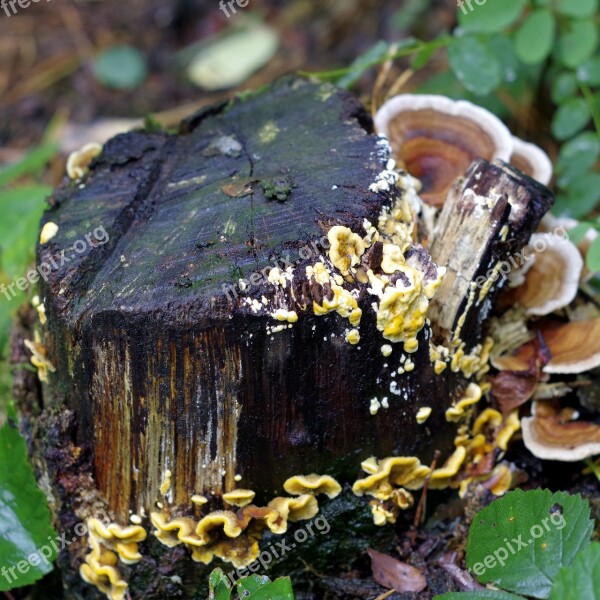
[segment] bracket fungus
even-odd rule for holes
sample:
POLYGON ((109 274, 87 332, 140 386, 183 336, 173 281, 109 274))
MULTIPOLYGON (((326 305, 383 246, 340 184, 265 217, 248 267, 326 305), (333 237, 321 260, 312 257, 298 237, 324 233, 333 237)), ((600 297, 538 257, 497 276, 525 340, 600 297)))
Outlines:
POLYGON ((66 167, 69 178, 73 180, 79 180, 87 173, 94 158, 101 154, 102 150, 102 145, 95 143, 91 143, 86 145, 79 150, 71 153, 68 158, 66 167))
MULTIPOLYGON (((550 374, 580 374, 600 366, 600 318, 564 323, 555 319, 542 322, 536 325, 542 336, 553 358, 543 367, 543 372, 550 374)), ((528 342, 520 347, 513 355, 506 355, 492 358, 492 363, 495 368, 502 370, 527 371, 531 359, 535 357, 536 349, 534 342, 528 342)))
POLYGON ((553 168, 551 160, 543 150, 534 144, 526 142, 518 138, 513 136, 512 140, 513 144, 513 152, 510 159, 510 163, 534 179, 545 185, 549 184, 553 175, 553 168))
POLYGON ((577 295, 580 280, 584 265, 580 251, 573 243, 561 236, 554 233, 537 233, 532 235, 531 241, 522 253, 527 261, 522 267, 525 271, 523 284, 515 288, 510 295, 510 300, 525 308, 528 314, 539 316, 547 315, 569 305, 577 295))
POLYGON ((553 402, 534 402, 532 406, 532 416, 523 418, 521 422, 523 439, 525 445, 533 455, 541 459, 562 461, 569 462, 582 460, 589 457, 600 454, 600 426, 592 423, 572 419, 576 416, 571 409, 560 411, 557 404, 553 402))
POLYGON ((420 195, 427 202, 436 206, 442 205, 450 188, 456 179, 464 174, 474 160, 481 157, 490 160, 499 159, 509 162, 513 149, 512 136, 504 124, 490 112, 467 101, 455 101, 443 96, 406 94, 397 96, 387 101, 377 112, 375 119, 376 130, 387 137, 392 148, 393 156, 409 173, 421 181, 423 188, 420 195))

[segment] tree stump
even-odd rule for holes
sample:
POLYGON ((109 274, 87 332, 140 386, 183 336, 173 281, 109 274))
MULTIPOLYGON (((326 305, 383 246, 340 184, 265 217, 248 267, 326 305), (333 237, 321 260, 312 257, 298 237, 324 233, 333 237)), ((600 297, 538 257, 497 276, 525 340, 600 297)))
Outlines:
MULTIPOLYGON (((223 509, 222 494, 238 488, 254 490, 259 506, 282 492, 282 482, 297 474, 330 474, 343 484, 358 478, 360 462, 371 456, 417 456, 427 465, 436 449, 448 456, 456 430, 446 422, 444 412, 463 393, 473 374, 449 363, 442 373, 431 356, 432 343, 481 354, 482 330, 500 282, 473 288, 505 255, 522 248, 552 202, 548 190, 507 166, 478 161, 451 194, 438 221, 429 252, 410 240, 406 260, 433 282, 445 266, 449 271, 429 307, 428 320, 412 341, 386 339, 367 267, 381 274, 384 246, 376 241, 355 259, 349 251, 340 252, 337 271, 332 264, 332 247, 349 231, 364 236, 398 205, 398 189, 386 183, 389 154, 387 143, 373 134, 369 117, 352 95, 328 86, 288 77, 263 90, 205 110, 183 123, 179 135, 141 131, 116 137, 107 144, 82 182, 66 182, 53 196, 44 221, 58 224, 57 236, 39 248, 39 263, 65 258, 40 286, 48 321, 42 331, 48 359, 55 369, 44 388, 44 412, 36 422, 34 446, 38 467, 49 483, 59 526, 64 531, 102 506, 116 523, 127 525, 131 514, 146 516, 166 504, 173 515, 198 515, 190 497, 206 495, 209 509, 223 509), (422 426, 414 419, 419 407, 432 407, 432 417, 422 426), (330 274, 319 280, 315 264, 326 264, 330 274), (89 236, 100 229, 107 233, 107 243, 89 236), (90 243, 81 253, 75 244, 87 235, 90 243), (348 305, 334 305, 340 288, 348 305)), ((181 547, 170 550, 147 540, 141 564, 121 567, 132 587, 148 598, 164 598, 166 575, 186 576, 178 593, 190 598, 206 584, 181 547)), ((92 597, 92 591, 75 576, 86 544, 75 542, 61 558, 74 597, 92 597)))

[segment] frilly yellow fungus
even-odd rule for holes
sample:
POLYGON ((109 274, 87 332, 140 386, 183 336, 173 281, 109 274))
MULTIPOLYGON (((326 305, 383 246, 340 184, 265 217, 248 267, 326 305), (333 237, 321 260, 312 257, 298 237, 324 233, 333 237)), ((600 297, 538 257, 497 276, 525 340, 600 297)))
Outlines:
POLYGON ((391 274, 402 269, 406 264, 403 252, 401 248, 395 244, 385 243, 383 246, 383 256, 381 266, 382 271, 387 274, 391 274))
POLYGON ((411 507, 414 503, 414 498, 412 494, 402 488, 392 490, 391 498, 395 505, 400 509, 405 510, 411 507))
POLYGON ((513 436, 521 428, 520 420, 518 414, 518 410, 514 410, 509 414, 501 428, 498 432, 495 439, 495 445, 503 451, 507 450, 508 443, 513 436))
POLYGON ((220 541, 208 547, 200 547, 192 549, 192 559, 196 562, 201 562, 208 565, 215 557, 219 558, 225 562, 231 563, 236 568, 241 568, 248 565, 253 562, 258 558, 260 552, 258 540, 246 536, 242 536, 234 539, 220 541))
POLYGON ((490 408, 486 408, 476 419, 472 428, 472 434, 477 435, 483 433, 488 428, 497 428, 502 424, 503 420, 502 414, 497 410, 490 408))
POLYGON ((111 600, 124 600, 126 596, 128 585, 123 579, 119 571, 116 567, 117 563, 117 557, 115 553, 109 550, 103 549, 99 541, 90 535, 88 542, 92 551, 84 558, 85 563, 80 566, 80 575, 84 581, 94 586, 111 600))
POLYGON ((313 311, 315 315, 320 316, 336 311, 342 317, 348 319, 351 325, 356 326, 361 322, 362 311, 358 306, 357 300, 349 291, 334 283, 331 286, 334 296, 331 300, 324 298, 321 306, 313 301, 313 311))
POLYGON ((87 173, 92 160, 102 152, 102 145, 95 143, 90 143, 81 148, 81 149, 70 154, 68 158, 66 167, 69 178, 75 180, 80 179, 87 173))
POLYGON ((309 494, 305 494, 295 498, 289 498, 279 497, 272 500, 268 503, 268 507, 275 510, 282 518, 282 522, 277 531, 272 528, 275 518, 267 518, 267 524, 273 533, 285 533, 287 530, 287 521, 293 522, 311 519, 318 513, 318 504, 314 496, 309 494))
POLYGON ((147 536, 145 529, 138 525, 133 525, 121 526, 115 523, 105 525, 98 519, 93 518, 88 520, 88 528, 91 535, 97 538, 100 538, 105 541, 120 540, 124 543, 135 542, 140 542, 145 540, 147 536))
POLYGON ((207 544, 212 541, 215 535, 219 531, 223 531, 227 537, 234 538, 238 537, 243 531, 234 512, 228 511, 214 511, 201 519, 197 524, 195 532, 203 544, 207 544))
POLYGON ((360 258, 365 250, 365 245, 361 237, 357 234, 352 232, 349 228, 342 226, 334 226, 329 231, 327 236, 330 244, 329 253, 329 257, 334 266, 344 275, 348 275, 351 268, 359 264, 360 258))
POLYGON ((32 353, 30 360, 33 366, 37 368, 38 372, 38 376, 41 382, 46 383, 48 382, 48 372, 54 373, 56 370, 52 363, 46 358, 47 354, 47 351, 45 347, 41 342, 41 338, 36 331, 34 335, 34 340, 25 340, 24 344, 28 350, 32 353))
POLYGON ((193 546, 197 546, 202 545, 202 541, 195 533, 196 523, 193 519, 186 517, 178 517, 171 519, 169 515, 165 512, 154 512, 150 514, 150 519, 155 528, 154 534, 161 543, 166 546, 171 548, 183 543, 193 546))
POLYGON ((58 232, 59 228, 57 224, 53 222, 47 222, 43 227, 40 234, 40 244, 46 244, 55 237, 58 232))
MULTIPOLYGON (((377 491, 381 484, 386 483, 411 489, 420 489, 431 472, 429 468, 421 464, 418 458, 414 457, 389 457, 377 462, 377 472, 370 474, 367 478, 357 480, 354 484, 352 489, 355 495, 360 496, 365 494, 374 495, 377 491)), ((368 466, 371 471, 372 463, 368 463, 368 466)))
POLYGON ((388 523, 392 524, 396 522, 397 516, 392 510, 387 509, 384 505, 377 503, 373 502, 371 505, 371 510, 373 518, 374 524, 378 526, 382 526, 388 523))
POLYGON ((191 501, 194 505, 201 506, 207 503, 208 503, 208 499, 205 496, 196 494, 191 497, 191 501))
POLYGON ((465 392, 465 396, 447 410, 445 414, 446 416, 446 420, 450 422, 457 422, 466 415, 466 409, 475 404, 482 398, 482 389, 477 383, 470 383, 465 392))
POLYGON ((431 474, 429 482, 430 489, 442 489, 447 487, 451 484, 453 476, 456 476, 466 457, 466 448, 463 446, 458 446, 446 462, 443 467, 434 470, 431 474))
POLYGON ((393 350, 391 345, 387 344, 385 344, 381 346, 381 352, 384 357, 387 357, 391 355, 392 351, 393 350))
POLYGON ((421 407, 418 411, 416 417, 417 423, 421 424, 425 423, 430 416, 432 412, 432 408, 430 407, 421 407))
POLYGON ((332 477, 328 475, 323 475, 312 474, 308 475, 302 475, 294 476, 286 480, 283 486, 285 491, 289 494, 295 496, 300 496, 304 494, 309 494, 315 496, 321 494, 325 494, 328 498, 333 499, 341 493, 342 489, 340 484, 332 477))
POLYGON ((37 295, 33 297, 31 302, 33 307, 36 308, 37 314, 38 312, 38 317, 42 326, 47 323, 46 310, 44 303, 41 302, 39 297, 37 295))
POLYGON ((251 503, 256 495, 254 491, 245 489, 237 489, 223 494, 223 500, 229 504, 239 507, 244 507, 251 503))

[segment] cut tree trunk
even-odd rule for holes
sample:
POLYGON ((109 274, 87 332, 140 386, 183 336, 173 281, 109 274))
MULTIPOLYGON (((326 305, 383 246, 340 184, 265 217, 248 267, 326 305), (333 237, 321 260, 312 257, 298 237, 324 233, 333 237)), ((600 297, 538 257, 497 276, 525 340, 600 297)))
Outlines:
MULTIPOLYGON (((371 456, 415 455, 428 464, 436 449, 448 456, 456 430, 445 422, 444 411, 464 391, 469 379, 449 368, 437 376, 429 356, 428 326, 421 331, 412 372, 396 375, 403 349, 396 344, 390 356, 382 356, 381 345, 388 343, 377 328, 367 284, 354 282, 363 313, 358 346, 347 343, 348 321, 333 313, 323 316, 313 315, 312 300, 323 301, 307 281, 294 278, 293 294, 298 323, 277 322, 272 315, 286 305, 276 287, 264 279, 275 266, 301 272, 327 254, 327 231, 336 224, 361 232, 365 218, 374 224, 383 207, 394 203, 395 192, 368 190, 388 161, 388 149, 371 130, 370 120, 355 98, 333 87, 287 78, 264 90, 199 113, 184 123, 179 134, 135 132, 110 140, 82 184, 68 182, 54 193, 46 219, 60 226, 56 237, 39 249, 39 262, 49 264, 64 252, 65 263, 52 271, 40 288, 48 319, 43 339, 55 370, 44 389, 44 411, 35 424, 35 457, 52 494, 59 529, 67 530, 100 505, 122 526, 128 523, 131 512, 148 515, 161 500, 176 514, 193 514, 190 496, 204 493, 213 509, 223 508, 221 494, 237 487, 255 490, 258 505, 281 493, 283 481, 296 474, 328 473, 347 484, 359 477, 361 461, 371 456), (91 243, 81 252, 74 243, 102 227, 110 239, 106 244, 91 243), (427 425, 418 425, 414 417, 422 405, 434 408, 427 425), (370 399, 386 397, 389 407, 371 416, 370 399), (172 471, 172 488, 163 496, 159 488, 167 470, 172 471)), ((507 166, 478 161, 450 195, 438 222, 430 252, 435 262, 449 269, 428 314, 438 342, 454 340, 458 327, 467 352, 483 342, 483 324, 492 307, 499 284, 473 298, 472 283, 525 244, 552 202, 548 190, 507 166)), ((181 597, 191 597, 200 587, 197 567, 180 548, 171 551, 148 542, 142 563, 125 569, 132 590, 144 588, 144 598, 165 597, 164 578, 185 573, 181 597)), ((85 547, 75 542, 62 560, 73 597, 93 597, 75 573, 85 547)))

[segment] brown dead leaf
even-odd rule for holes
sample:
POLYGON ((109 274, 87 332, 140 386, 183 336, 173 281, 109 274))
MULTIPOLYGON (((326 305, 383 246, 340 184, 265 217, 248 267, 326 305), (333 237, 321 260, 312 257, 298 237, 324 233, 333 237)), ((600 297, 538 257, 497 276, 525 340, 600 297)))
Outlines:
POLYGON ((502 414, 506 417, 514 410, 532 398, 539 383, 543 367, 551 360, 551 354, 540 332, 538 330, 537 338, 534 342, 535 351, 534 356, 530 357, 528 369, 522 371, 504 370, 491 379, 492 393, 500 407, 502 414))
POLYGON ((382 586, 400 592, 419 592, 423 590, 427 587, 427 583, 426 579, 419 569, 398 560, 385 554, 380 553, 372 549, 368 549, 368 553, 371 559, 373 577, 376 582, 382 586))
POLYGON ((221 189, 227 196, 234 198, 242 198, 253 193, 252 183, 255 183, 255 180, 244 179, 244 180, 235 181, 229 184, 222 186, 221 189))

